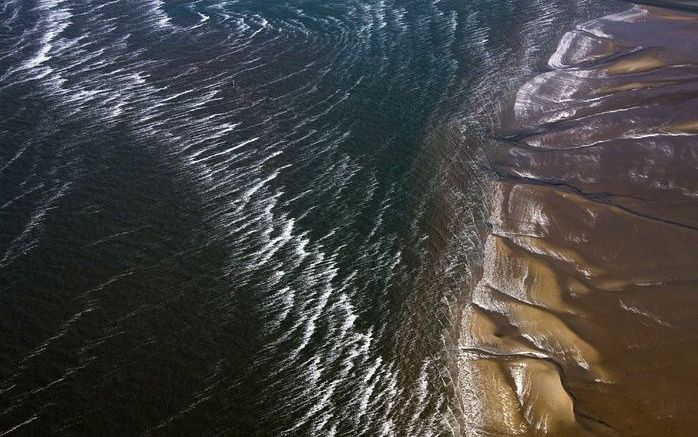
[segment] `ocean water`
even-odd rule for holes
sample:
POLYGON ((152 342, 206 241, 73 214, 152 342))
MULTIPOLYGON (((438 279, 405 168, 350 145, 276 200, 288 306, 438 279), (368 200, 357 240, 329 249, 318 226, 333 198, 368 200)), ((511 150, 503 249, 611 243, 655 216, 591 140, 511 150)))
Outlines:
POLYGON ((379 0, 292 0, 184 1, 6 0, 0 3, 0 435, 319 435, 468 435, 466 415, 453 381, 460 311, 479 257, 487 163, 481 152, 495 143, 488 133, 501 107, 525 79, 542 70, 562 35, 575 23, 604 14, 619 4, 588 0, 379 0))

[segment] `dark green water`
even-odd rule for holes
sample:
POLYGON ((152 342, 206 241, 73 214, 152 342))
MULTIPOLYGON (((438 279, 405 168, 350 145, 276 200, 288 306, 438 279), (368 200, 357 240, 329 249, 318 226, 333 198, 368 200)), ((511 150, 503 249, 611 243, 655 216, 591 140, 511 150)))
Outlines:
POLYGON ((156 1, 5 0, 0 7, 0 435, 466 435, 449 347, 458 334, 459 304, 478 254, 476 227, 481 221, 484 132, 506 97, 528 76, 544 67, 544 59, 571 23, 602 14, 604 9, 595 1, 419 1, 156 1))

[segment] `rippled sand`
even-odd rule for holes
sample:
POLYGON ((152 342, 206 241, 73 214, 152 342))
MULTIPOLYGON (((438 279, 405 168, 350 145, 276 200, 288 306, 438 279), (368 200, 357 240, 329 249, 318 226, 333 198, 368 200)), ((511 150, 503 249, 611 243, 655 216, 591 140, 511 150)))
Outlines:
POLYGON ((565 35, 549 62, 550 70, 535 77, 520 88, 503 128, 506 140, 491 159, 501 178, 491 183, 489 232, 485 243, 482 273, 463 316, 460 382, 470 435, 579 435, 688 436, 698 429, 698 252, 698 22, 698 14, 639 5, 631 10, 584 23, 565 35))

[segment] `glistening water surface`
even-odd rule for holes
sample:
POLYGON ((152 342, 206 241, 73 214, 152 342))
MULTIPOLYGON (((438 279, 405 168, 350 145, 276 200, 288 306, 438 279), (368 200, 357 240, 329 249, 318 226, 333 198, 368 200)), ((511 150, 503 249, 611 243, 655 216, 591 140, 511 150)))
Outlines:
POLYGON ((574 23, 601 15, 617 3, 577 0, 191 1, 5 0, 0 9, 0 435, 414 435, 467 435, 452 353, 461 299, 466 291, 479 244, 475 230, 481 219, 482 134, 504 98, 542 67, 563 33, 574 23))

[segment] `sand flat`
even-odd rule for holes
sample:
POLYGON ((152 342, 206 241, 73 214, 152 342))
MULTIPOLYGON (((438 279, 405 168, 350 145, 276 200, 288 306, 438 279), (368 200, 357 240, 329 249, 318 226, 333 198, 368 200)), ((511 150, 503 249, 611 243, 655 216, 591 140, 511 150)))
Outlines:
POLYGON ((627 12, 587 22, 566 35, 549 63, 553 70, 533 78, 518 91, 511 116, 501 128, 510 139, 492 152, 491 161, 499 176, 490 186, 490 230, 484 246, 482 273, 473 289, 472 302, 464 314, 461 345, 471 391, 463 401, 480 414, 472 420, 473 435, 691 435, 698 427, 698 282, 698 139, 695 115, 698 110, 698 18, 689 12, 639 5, 627 12))

